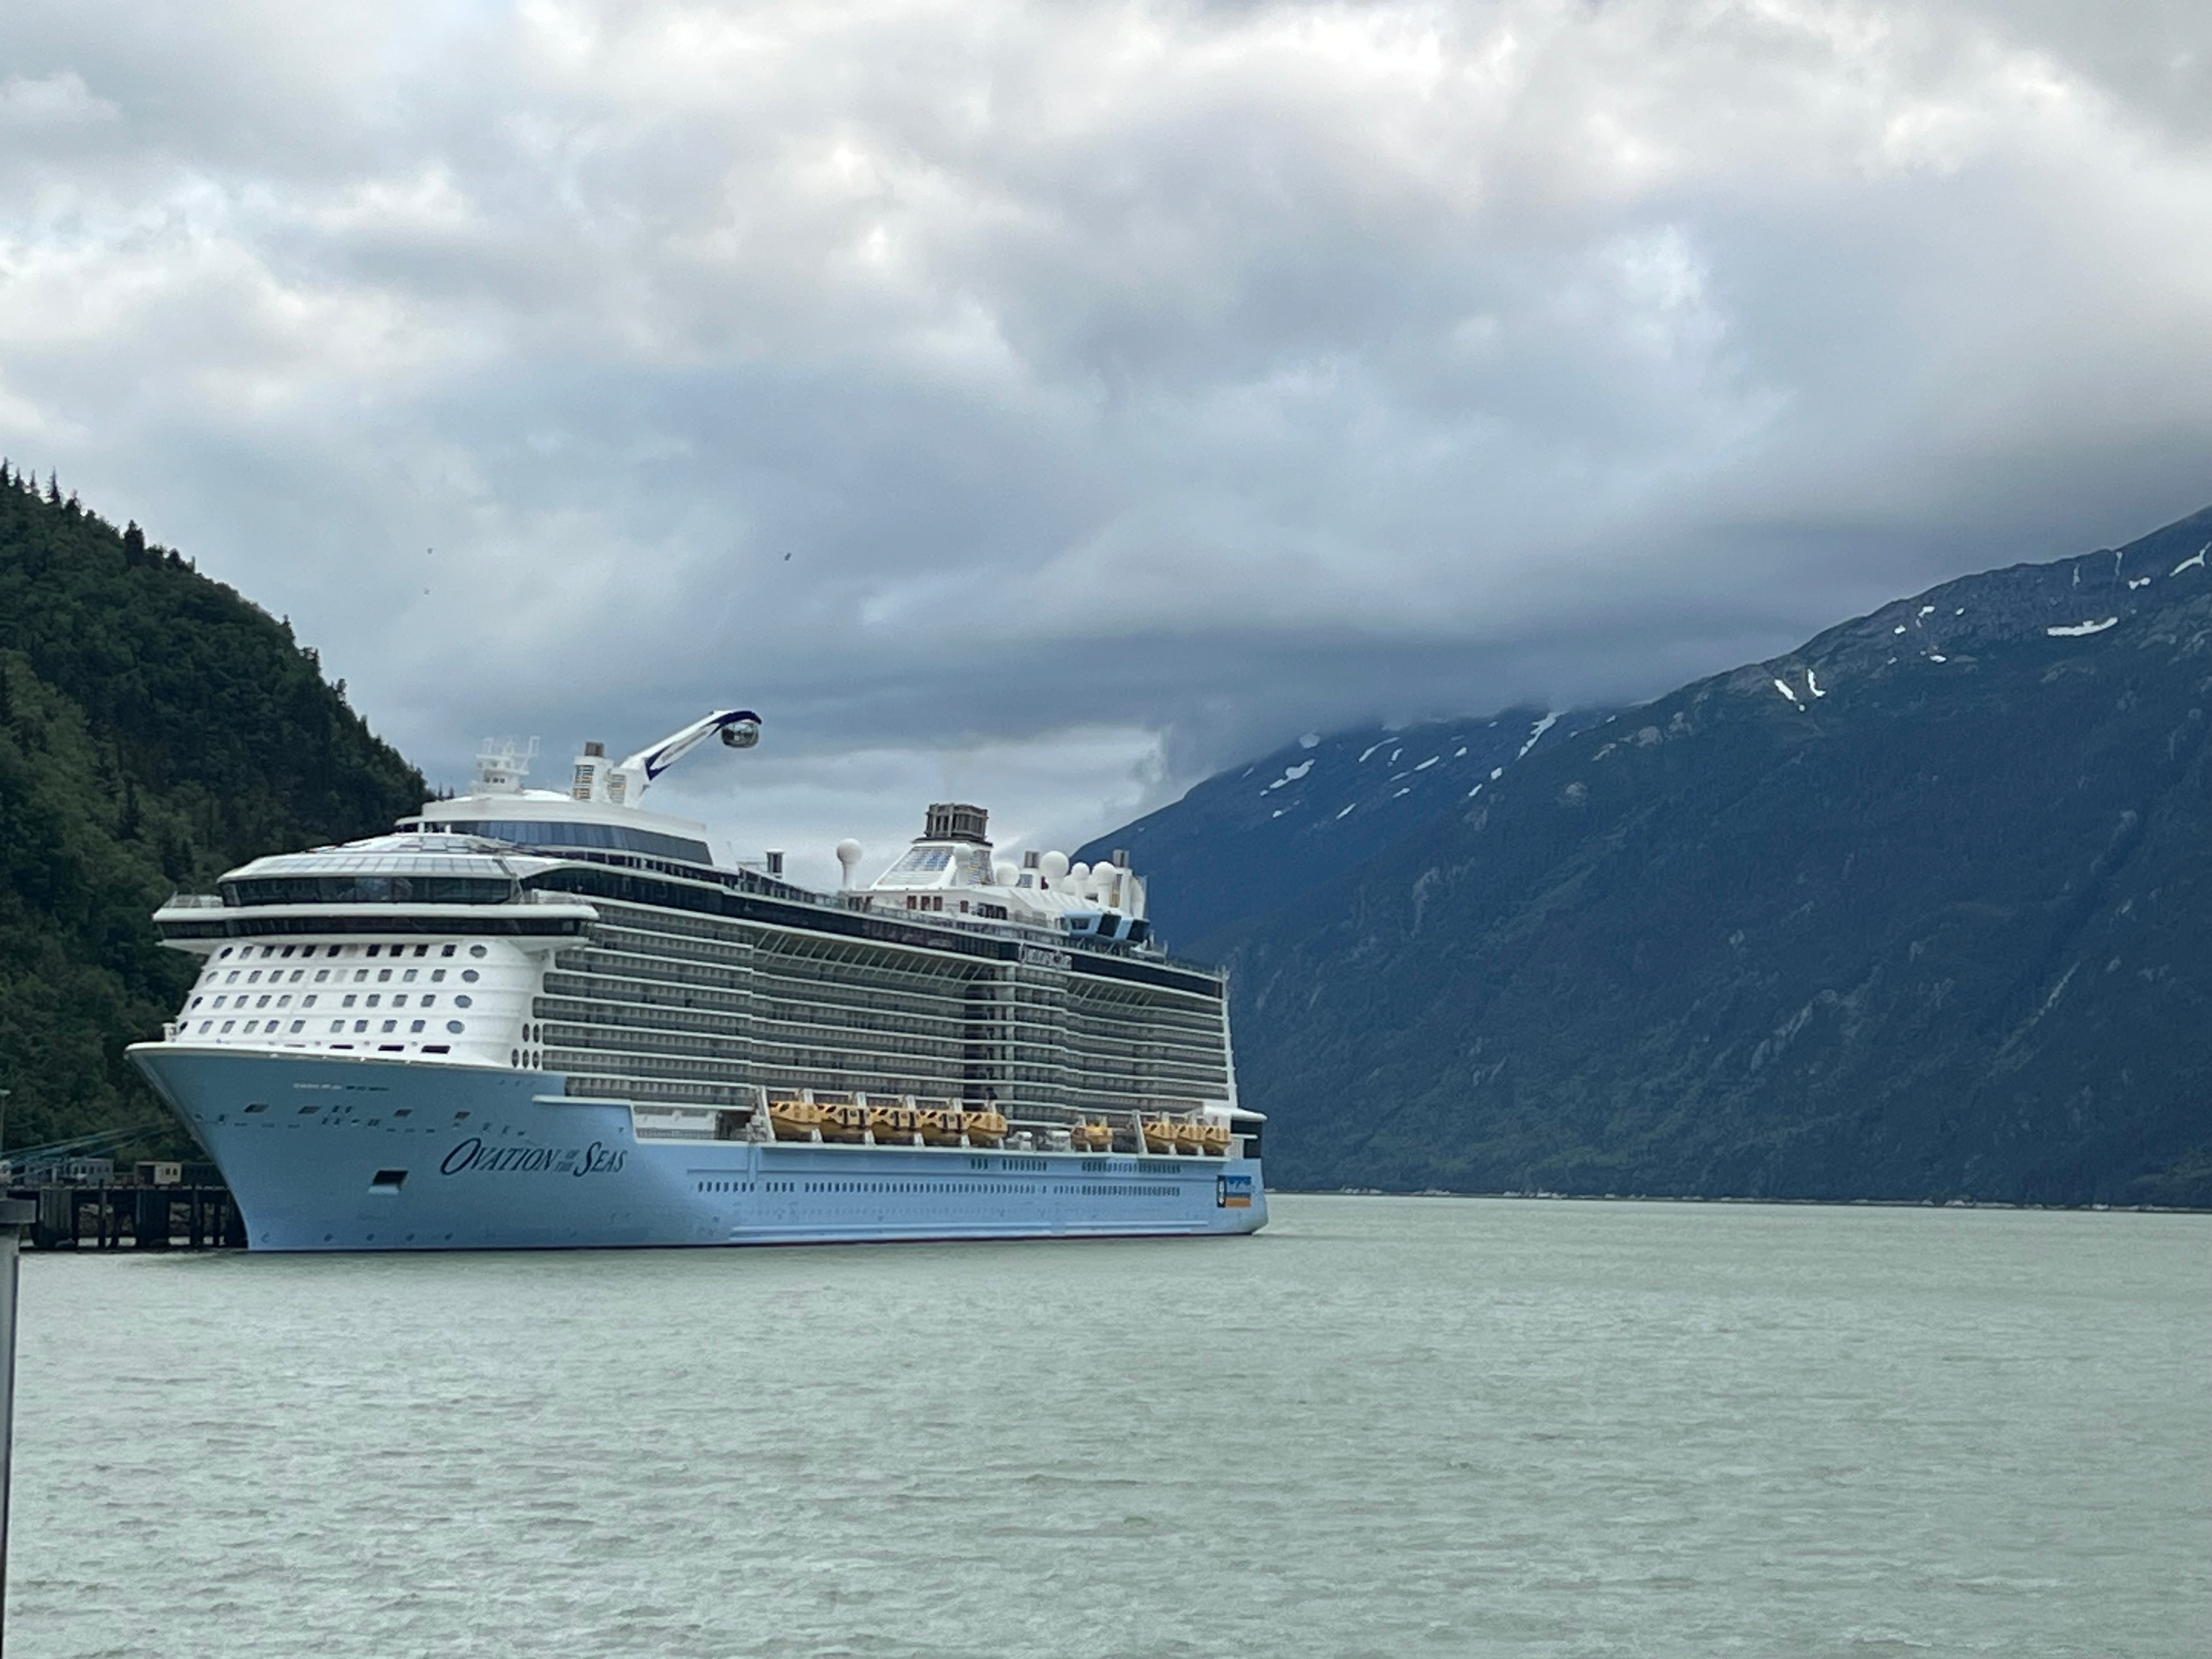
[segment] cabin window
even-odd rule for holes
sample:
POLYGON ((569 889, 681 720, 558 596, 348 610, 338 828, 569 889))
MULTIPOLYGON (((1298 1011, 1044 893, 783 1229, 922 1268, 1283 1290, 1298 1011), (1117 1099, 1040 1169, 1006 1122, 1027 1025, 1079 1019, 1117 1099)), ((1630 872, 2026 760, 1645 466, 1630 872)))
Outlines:
POLYGON ((424 1030, 426 1021, 418 1018, 410 1022, 410 1034, 419 1034, 424 1030))
POLYGON ((452 1035, 459 1035, 463 1033, 465 1029, 464 1023, 459 1020, 448 1020, 447 1024, 447 1030, 452 1035))
POLYGON ((470 951, 471 957, 481 958, 487 955, 487 947, 481 944, 471 945, 470 951))
POLYGON ((474 984, 479 981, 480 975, 477 970, 471 969, 463 970, 461 977, 464 982, 474 984))
POLYGON ((472 997, 465 994, 461 994, 455 996, 454 1000, 455 1006, 463 1008, 467 1008, 472 1006, 472 997))

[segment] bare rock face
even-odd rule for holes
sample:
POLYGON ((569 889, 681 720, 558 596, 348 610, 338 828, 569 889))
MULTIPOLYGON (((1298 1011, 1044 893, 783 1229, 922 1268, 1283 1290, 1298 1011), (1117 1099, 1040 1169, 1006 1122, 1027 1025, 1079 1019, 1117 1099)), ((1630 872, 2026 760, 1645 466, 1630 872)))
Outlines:
POLYGON ((1273 1115, 1271 1178, 1291 1186, 2212 1206, 2212 508, 2119 550, 1967 577, 1827 631, 1787 656, 1712 678, 1532 750, 1485 789, 1338 875, 1192 943, 1232 963, 1240 1068, 1247 1102, 1273 1115))

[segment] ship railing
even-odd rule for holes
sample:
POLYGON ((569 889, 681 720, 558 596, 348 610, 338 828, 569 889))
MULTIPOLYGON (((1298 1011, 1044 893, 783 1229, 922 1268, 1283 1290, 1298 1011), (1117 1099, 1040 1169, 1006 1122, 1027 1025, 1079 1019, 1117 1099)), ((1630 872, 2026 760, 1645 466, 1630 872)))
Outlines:
MULTIPOLYGON (((562 860, 637 869, 686 881, 726 887, 791 903, 872 915, 887 921, 903 921, 1034 945, 1047 931, 1035 925, 941 912, 918 913, 874 903, 872 896, 848 890, 823 895, 748 871, 728 872, 608 848, 538 849, 536 855, 562 860)), ((1097 955, 1128 955, 1131 950, 1127 941, 1104 940, 1062 932, 1047 934, 1053 948, 1097 955)), ((1217 976, 1222 972, 1218 966, 1177 958, 1164 951, 1146 959, 1189 972, 1217 976)), ((562 899, 549 896, 535 902, 560 902, 562 899)), ((566 902, 577 902, 580 896, 569 896, 566 902)))
POLYGON ((219 910, 225 907, 221 895, 211 894, 173 892, 161 908, 166 909, 201 910, 206 909, 219 910))

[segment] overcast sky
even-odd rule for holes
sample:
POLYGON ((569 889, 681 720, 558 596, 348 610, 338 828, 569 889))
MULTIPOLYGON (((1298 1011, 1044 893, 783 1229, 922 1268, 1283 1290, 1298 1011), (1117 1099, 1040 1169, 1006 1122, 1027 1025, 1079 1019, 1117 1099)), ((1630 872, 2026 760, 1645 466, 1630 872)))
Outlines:
POLYGON ((2119 542, 2212 501, 2212 6, 2166 4, 1506 4, 460 3, 76 0, 9 11, 0 77, 0 447, 291 619, 375 726, 440 780, 459 782, 483 733, 542 734, 555 773, 584 736, 625 750, 729 700, 767 716, 758 751, 702 753, 664 805, 705 811, 742 850, 781 842, 820 874, 839 833, 888 853, 941 793, 982 800, 1007 834, 1075 839, 1303 729, 1542 702, 1648 697, 1949 574, 2119 542))

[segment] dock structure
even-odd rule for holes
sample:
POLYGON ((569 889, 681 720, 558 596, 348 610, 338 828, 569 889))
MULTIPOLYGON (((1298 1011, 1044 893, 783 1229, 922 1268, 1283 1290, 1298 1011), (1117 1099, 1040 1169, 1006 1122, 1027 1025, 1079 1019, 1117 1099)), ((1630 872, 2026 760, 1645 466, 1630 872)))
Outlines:
POLYGON ((147 1250, 242 1249, 247 1244, 244 1224, 233 1197, 211 1166, 142 1166, 133 1177, 118 1180, 49 1181, 29 1186, 11 1186, 0 1195, 35 1204, 35 1218, 27 1230, 26 1241, 33 1250, 131 1248, 147 1250))

